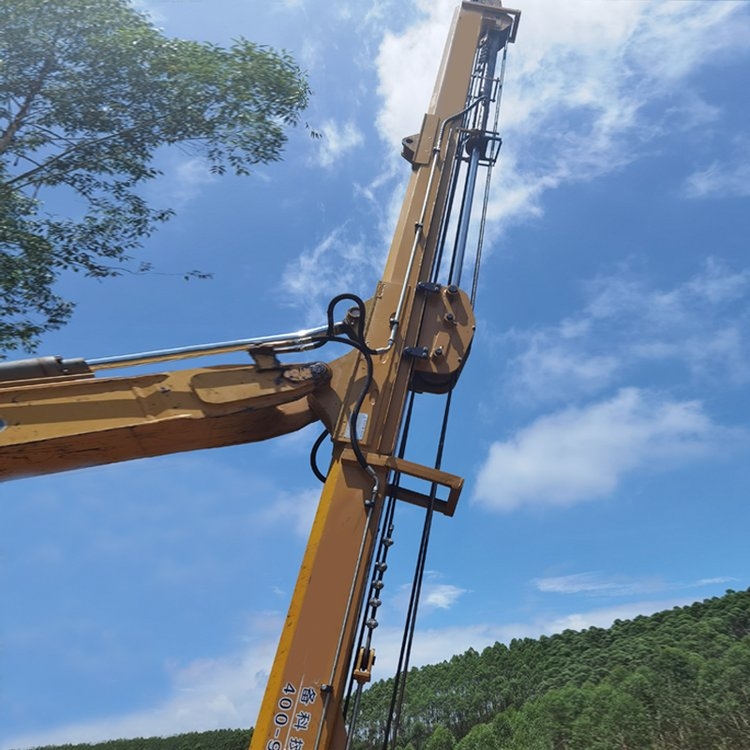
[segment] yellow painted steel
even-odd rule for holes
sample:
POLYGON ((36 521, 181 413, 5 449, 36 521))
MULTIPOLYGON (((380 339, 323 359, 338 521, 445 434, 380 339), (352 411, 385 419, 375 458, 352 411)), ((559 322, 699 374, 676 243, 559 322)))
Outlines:
POLYGON ((350 672, 356 625, 365 589, 387 482, 387 456, 392 456, 410 383, 413 362, 403 354, 405 347, 417 344, 428 303, 416 285, 428 279, 435 254, 441 209, 447 199, 450 170, 456 147, 457 114, 465 107, 477 48, 484 31, 498 19, 508 20, 497 4, 464 2, 455 16, 432 101, 416 146, 411 176, 383 276, 369 305, 367 345, 383 350, 373 357, 373 382, 361 410, 361 445, 372 457, 372 469, 378 474, 379 490, 373 504, 368 507, 373 481, 346 449, 349 439, 349 414, 363 387, 365 368, 362 358, 351 355, 335 364, 331 387, 317 390, 310 402, 331 429, 336 443, 333 457, 249 750, 344 750, 347 741, 342 708, 350 672), (392 346, 386 346, 395 312, 402 310, 392 346))
POLYGON ((288 366, 261 370, 252 366, 223 366, 117 378, 83 378, 59 382, 35 381, 32 385, 19 380, 0 384, 0 480, 10 479, 172 453, 262 440, 291 432, 317 420, 305 397, 330 379, 330 369, 320 362, 310 366, 288 366))
POLYGON ((375 539, 381 500, 368 512, 364 505, 371 493, 371 480, 356 462, 343 460, 337 454, 324 487, 259 715, 250 747, 274 750, 297 746, 306 747, 344 748, 346 737, 341 710, 343 691, 348 678, 349 658, 358 616, 358 595, 366 585, 369 559, 375 539))

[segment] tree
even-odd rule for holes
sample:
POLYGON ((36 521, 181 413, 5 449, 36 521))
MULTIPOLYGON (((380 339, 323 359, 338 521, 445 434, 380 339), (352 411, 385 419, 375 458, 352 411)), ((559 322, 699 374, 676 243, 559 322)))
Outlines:
POLYGON ((453 750, 456 743, 455 739, 450 731, 442 725, 438 725, 434 730, 432 734, 425 744, 425 750, 453 750))
POLYGON ((148 205, 141 194, 143 185, 160 174, 153 160, 161 147, 176 145, 204 159, 212 173, 247 174, 253 165, 279 160, 289 127, 298 124, 310 92, 305 75, 289 55, 239 38, 227 50, 211 44, 165 37, 125 0, 5 0, 0 28, 0 320, 0 349, 33 348, 42 332, 60 327, 69 317, 74 306, 54 292, 55 283, 62 272, 73 271, 100 278, 134 269, 131 254, 173 211, 148 205))
POLYGON ((461 739, 455 747, 455 750, 500 750, 500 746, 491 724, 477 724, 461 739))

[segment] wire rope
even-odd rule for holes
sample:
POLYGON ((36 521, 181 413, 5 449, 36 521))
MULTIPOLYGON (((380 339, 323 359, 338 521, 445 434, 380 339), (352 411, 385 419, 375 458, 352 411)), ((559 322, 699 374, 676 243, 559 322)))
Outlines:
MULTIPOLYGON (((485 181, 470 299, 473 307, 476 299, 492 172, 501 143, 497 134, 497 127, 507 51, 505 40, 492 36, 477 52, 473 80, 464 110, 444 121, 440 129, 440 144, 446 135, 457 140, 446 188, 446 199, 438 230, 436 250, 429 273, 430 280, 435 283, 440 274, 453 208, 457 207, 459 217, 448 272, 449 283, 456 277, 460 279, 477 167, 486 167, 485 181), (503 50, 500 76, 495 77, 495 63, 499 50, 503 50), (493 131, 486 130, 492 116, 493 131), (460 190, 460 206, 454 206, 460 190), (461 116, 461 125, 451 125, 461 116)), ((393 540, 397 489, 401 480, 399 472, 392 472, 391 491, 387 493, 378 531, 378 544, 373 558, 370 584, 355 604, 351 590, 347 611, 356 605, 360 621, 358 637, 351 658, 360 661, 351 673, 343 707, 348 726, 346 750, 350 749, 355 736, 361 696, 371 662, 373 632, 378 625, 377 616, 389 550, 393 540)), ((328 307, 328 328, 323 340, 347 344, 362 353, 366 371, 364 385, 350 411, 349 436, 357 460, 373 479, 373 491, 367 507, 369 519, 379 488, 379 477, 368 463, 359 443, 358 431, 359 413, 373 381, 373 356, 389 348, 371 349, 365 341, 365 306, 361 299, 352 294, 343 294, 331 300, 328 307), (335 329, 333 319, 334 308, 343 300, 354 301, 358 310, 335 329)), ((383 750, 395 747, 398 742, 408 674, 439 484, 432 482, 427 500, 400 649, 383 738, 383 750)), ((452 389, 446 395, 434 464, 435 469, 441 468, 452 401, 452 389)), ((403 459, 408 444, 415 396, 415 392, 410 390, 408 404, 402 421, 398 455, 403 459)), ((326 477, 317 466, 316 455, 328 432, 324 431, 315 442, 311 454, 311 466, 316 476, 324 482, 326 477)), ((400 298, 388 345, 393 342, 402 304, 400 298)), ((416 224, 415 245, 422 226, 421 220, 416 224)), ((337 662, 341 655, 339 647, 336 658, 337 662)))
MULTIPOLYGON (((434 515, 437 485, 433 482, 430 493, 430 500, 426 509, 419 549, 416 562, 405 626, 394 683, 384 737, 383 750, 388 750, 389 740, 393 748, 397 742, 403 703, 419 604, 431 529, 434 515)), ((452 391, 449 391, 446 398, 439 440, 434 464, 436 469, 441 467, 451 406, 452 391)))
MULTIPOLYGON (((432 484, 422 530, 397 668, 394 676, 390 704, 383 739, 383 750, 397 746, 409 667, 435 507, 437 484, 432 484)), ((467 109, 463 124, 466 133, 479 131, 478 137, 488 137, 487 124, 491 106, 495 102, 493 128, 489 137, 496 135, 507 51, 507 46, 502 43, 503 51, 501 73, 496 80, 492 74, 490 81, 487 71, 494 72, 494 61, 488 62, 488 54, 492 55, 491 45, 478 51, 475 66, 475 81, 469 96, 470 100, 475 97, 483 103, 480 107, 467 109), (492 95, 492 86, 497 86, 497 96, 492 95), (481 92, 477 98, 476 88, 481 92)), ((460 135, 451 174, 449 192, 450 200, 443 217, 439 233, 439 259, 434 264, 432 270, 434 280, 443 261, 443 254, 447 231, 460 177, 461 165, 466 159, 463 154, 465 136, 460 135)), ((471 154, 473 161, 486 160, 486 173, 477 249, 474 264, 471 294, 472 307, 476 301, 479 269, 486 221, 492 168, 495 158, 491 153, 488 158, 483 152, 471 154)), ((452 398, 452 390, 447 393, 434 467, 441 468, 452 398)), ((448 274, 449 281, 460 273, 463 255, 463 240, 458 237, 461 233, 458 226, 448 274)), ((461 218, 470 209, 471 201, 467 198, 469 181, 476 179, 470 168, 466 171, 458 214, 461 218)), ((471 148, 475 150, 481 147, 475 143, 471 148)))
MULTIPOLYGON (((479 228, 470 299, 472 307, 475 306, 478 290, 479 275, 481 264, 487 214, 489 202, 492 174, 495 160, 491 160, 487 167, 479 228)), ((495 111, 494 110, 493 132, 498 133, 499 116, 505 75, 507 56, 507 44, 503 49, 500 74, 498 78, 495 111)))

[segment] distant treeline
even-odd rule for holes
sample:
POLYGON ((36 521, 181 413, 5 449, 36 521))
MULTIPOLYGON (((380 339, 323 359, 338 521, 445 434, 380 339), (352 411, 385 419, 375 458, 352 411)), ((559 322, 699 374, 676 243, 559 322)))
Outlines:
POLYGON ((231 730, 217 730, 201 732, 193 732, 167 737, 159 737, 113 740, 101 743, 89 744, 68 744, 60 746, 46 746, 39 750, 247 750, 250 739, 252 735, 252 730, 244 729, 235 729, 231 730))
MULTIPOLYGON (((750 750, 750 590, 742 592, 728 591, 725 596, 628 621, 617 620, 609 629, 595 628, 534 639, 514 639, 508 646, 497 643, 480 653, 472 649, 445 662, 409 671, 399 735, 399 747, 411 750, 501 750, 750 750)), ((392 680, 376 683, 364 696, 356 736, 356 750, 380 750, 391 698, 392 680)))
MULTIPOLYGON (((750 750, 750 589, 629 621, 617 621, 608 629, 596 628, 535 639, 515 639, 508 645, 496 644, 479 653, 472 649, 445 662, 409 671, 397 746, 403 750, 750 750)), ((112 741, 96 745, 71 745, 43 750, 246 750, 251 730, 229 730, 185 734, 169 738, 112 741)), ((375 682, 364 695, 355 734, 354 750, 381 750, 394 681, 375 682)))

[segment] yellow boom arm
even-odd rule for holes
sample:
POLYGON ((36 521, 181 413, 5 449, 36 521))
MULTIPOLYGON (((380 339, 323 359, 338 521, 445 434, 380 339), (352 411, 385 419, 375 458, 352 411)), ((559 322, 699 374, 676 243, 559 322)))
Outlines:
POLYGON ((330 379, 330 369, 323 362, 304 365, 278 365, 266 369, 250 366, 223 366, 117 378, 80 377, 0 382, 0 480, 60 471, 165 454, 263 440, 297 430, 317 419, 305 397, 330 379))

